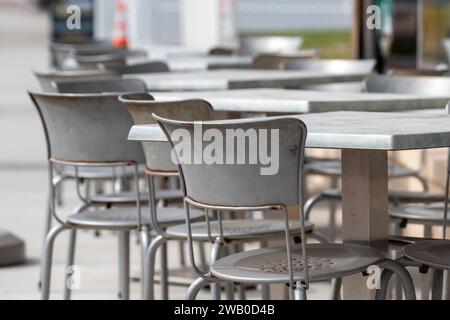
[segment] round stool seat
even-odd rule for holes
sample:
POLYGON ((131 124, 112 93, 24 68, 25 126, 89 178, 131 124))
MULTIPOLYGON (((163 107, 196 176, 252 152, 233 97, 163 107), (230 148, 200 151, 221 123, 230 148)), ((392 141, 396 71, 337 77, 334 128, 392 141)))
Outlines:
POLYGON ((450 240, 428 240, 426 241, 421 241, 408 245, 403 248, 403 255, 410 259, 429 266, 433 268, 450 270, 450 240))
MULTIPOLYGON (((211 272, 216 278, 230 281, 248 283, 289 283, 289 278, 287 260, 287 253, 285 247, 276 247, 274 248, 265 248, 248 251, 230 255, 219 260, 212 265, 211 272)), ((307 246, 307 251, 309 270, 309 277, 311 281, 322 281, 345 276, 365 271, 368 266, 376 264, 385 259, 383 252, 374 248, 358 245, 336 244, 312 244, 307 246)), ((293 263, 295 277, 295 281, 300 281, 304 280, 304 269, 301 249, 293 249, 293 263)), ((293 248, 301 246, 299 245, 293 245, 293 248)))
MULTIPOLYGON (((114 208, 107 210, 100 210, 86 211, 68 216, 68 222, 75 225, 88 228, 121 229, 132 229, 137 227, 138 223, 138 213, 136 208, 114 208)), ((168 225, 179 224, 185 222, 185 212, 183 208, 173 207, 164 207, 160 208, 157 208, 157 219, 161 225, 168 225)), ((141 212, 144 225, 150 225, 149 215, 150 215, 148 207, 142 207, 141 212)), ((204 212, 200 210, 191 210, 191 219, 196 220, 204 216, 204 212)))

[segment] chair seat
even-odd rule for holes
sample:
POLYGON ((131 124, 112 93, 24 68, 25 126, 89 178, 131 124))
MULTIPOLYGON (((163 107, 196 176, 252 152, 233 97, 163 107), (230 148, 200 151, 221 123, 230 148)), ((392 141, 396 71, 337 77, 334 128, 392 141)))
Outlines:
MULTIPOLYGON (((415 203, 438 202, 442 202, 445 200, 445 196, 443 194, 424 192, 405 191, 399 190, 389 190, 388 196, 390 201, 396 203, 415 203)), ((333 198, 339 200, 342 196, 342 190, 337 188, 326 189, 321 191, 322 195, 328 198, 333 198)))
MULTIPOLYGON (((86 211, 68 216, 67 222, 81 227, 107 229, 131 229, 136 228, 138 221, 138 215, 136 207, 130 207, 126 208, 115 208, 107 210, 98 210, 86 211)), ((183 223, 185 222, 185 212, 183 208, 173 207, 164 207, 160 208, 157 208, 157 218, 160 224, 164 226, 183 223)), ((148 207, 142 207, 141 209, 143 224, 148 225, 150 224, 149 215, 150 215, 148 207)), ((191 210, 191 220, 198 220, 204 216, 204 212, 200 210, 191 210)))
MULTIPOLYGON (((97 194, 90 197, 91 202, 96 203, 121 204, 131 204, 136 202, 136 194, 133 192, 119 192, 121 193, 103 194, 97 194)), ((165 200, 170 201, 177 200, 181 200, 183 196, 181 189, 165 189, 156 191, 155 196, 157 200, 165 200)), ((140 202, 148 202, 148 193, 143 191, 140 195, 140 202)))
POLYGON ((429 266, 433 268, 441 269, 450 270, 450 240, 431 240, 427 241, 423 241, 408 245, 403 248, 403 255, 412 260, 429 266))
MULTIPOLYGON (((95 179, 107 179, 114 178, 122 176, 132 177, 134 175, 134 171, 131 167, 127 169, 123 167, 114 166, 116 167, 91 166, 78 166, 78 178, 95 179)), ((77 177, 75 167, 70 165, 62 165, 60 164, 56 166, 57 172, 64 177, 73 178, 77 177)), ((144 172, 145 165, 139 165, 138 168, 139 173, 141 176, 144 172)))
POLYGON ((394 218, 413 220, 424 222, 442 223, 444 216, 444 207, 441 205, 411 205, 409 206, 392 206, 389 211, 390 216, 394 218))
MULTIPOLYGON (((272 237, 281 235, 282 237, 284 234, 284 220, 269 219, 257 220, 253 219, 246 220, 241 219, 237 220, 226 220, 222 221, 223 233, 224 237, 231 240, 248 239, 256 239, 260 237, 272 237)), ((192 234, 194 240, 199 241, 205 241, 209 240, 206 222, 197 222, 191 224, 192 234)), ((165 231, 172 237, 186 238, 187 236, 186 226, 183 224, 170 227, 165 231)), ((211 228, 211 235, 213 238, 219 236, 219 225, 217 221, 210 222, 211 228)), ((290 221, 290 229, 291 233, 300 233, 300 224, 296 221, 290 221)), ((314 226, 310 222, 305 222, 305 232, 312 231, 314 226)))
MULTIPOLYGON (((287 256, 286 247, 277 247, 275 248, 265 248, 242 252, 230 255, 219 260, 212 265, 211 272, 214 276, 220 279, 237 282, 252 283, 289 283, 288 277, 287 256)), ((371 247, 357 245, 339 244, 312 244, 307 246, 309 276, 311 281, 321 281, 328 280, 365 271, 368 266, 372 265, 384 260, 384 256, 383 252, 371 247)), ((295 281, 300 281, 304 280, 301 249, 293 249, 293 261, 295 276, 295 281)), ((294 247, 299 247, 299 245, 294 245, 294 247)))
MULTIPOLYGON (((307 173, 322 175, 339 177, 342 173, 341 168, 341 161, 337 160, 331 160, 329 161, 320 161, 307 163, 305 167, 307 173)), ((388 165, 388 176, 392 178, 399 177, 404 177, 413 175, 417 174, 417 171, 400 165, 394 164, 396 165, 388 165)))

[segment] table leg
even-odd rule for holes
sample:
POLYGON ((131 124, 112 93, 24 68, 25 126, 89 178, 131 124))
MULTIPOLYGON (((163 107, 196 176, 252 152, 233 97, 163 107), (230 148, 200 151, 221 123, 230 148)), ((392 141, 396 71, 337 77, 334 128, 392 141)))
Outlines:
MULTIPOLYGON (((375 150, 354 150, 346 149, 342 151, 342 177, 343 199, 343 239, 345 243, 356 243, 369 245, 377 247, 387 252, 388 226, 388 188, 387 165, 387 152, 375 150)), ((344 293, 344 299, 372 299, 374 292, 367 289, 366 280, 360 275, 355 275, 345 278, 343 283, 344 293)))

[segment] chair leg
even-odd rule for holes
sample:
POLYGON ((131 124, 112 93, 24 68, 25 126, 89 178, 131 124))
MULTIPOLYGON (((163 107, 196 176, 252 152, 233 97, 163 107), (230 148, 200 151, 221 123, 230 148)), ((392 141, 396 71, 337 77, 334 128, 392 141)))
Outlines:
POLYGON ((433 269, 433 275, 432 294, 432 300, 442 300, 443 278, 443 270, 435 269, 433 269))
MULTIPOLYGON (((246 300, 246 288, 245 284, 242 283, 238 285, 238 299, 241 300, 246 300)), ((264 300, 264 295, 263 298, 264 300)), ((268 300, 267 298, 266 300, 268 300)), ((268 286, 267 287, 268 289, 268 286)))
POLYGON ((307 294, 306 290, 303 286, 299 285, 294 291, 294 300, 307 300, 307 294))
POLYGON ((154 284, 155 264, 155 260, 157 251, 164 241, 164 239, 161 235, 157 235, 151 242, 147 249, 145 257, 145 263, 143 283, 144 290, 144 294, 143 298, 146 300, 155 300, 154 293, 154 284))
POLYGON ((210 282, 202 278, 197 278, 189 287, 186 296, 186 300, 195 300, 196 297, 201 289, 205 287, 205 286, 210 282))
POLYGON ((66 278, 64 282, 64 300, 70 300, 72 291, 68 283, 70 276, 67 272, 67 271, 70 267, 74 265, 75 257, 75 252, 76 238, 77 230, 75 229, 71 229, 70 231, 69 244, 68 257, 67 259, 66 272, 65 274, 66 278))
POLYGON ((414 176, 421 184, 424 192, 427 192, 429 189, 428 183, 427 183, 426 179, 418 174, 414 176))
POLYGON ((341 296, 342 278, 336 278, 331 280, 331 293, 330 300, 339 300, 341 296))
POLYGON ((160 283, 161 287, 161 299, 164 300, 168 300, 169 296, 168 291, 169 287, 168 280, 168 273, 167 244, 168 243, 164 242, 161 247, 161 273, 160 271, 161 279, 160 283))
POLYGON ((141 253, 141 295, 142 299, 144 297, 145 287, 145 281, 144 281, 146 269, 147 265, 146 264, 145 258, 146 254, 150 241, 150 231, 145 226, 139 233, 139 238, 141 253))
POLYGON ((129 262, 129 248, 130 244, 129 241, 130 231, 119 231, 118 235, 119 241, 119 299, 125 300, 129 300, 129 281, 130 277, 129 262))
POLYGON ((406 300, 416 300, 415 288, 413 284, 412 279, 406 268, 399 263, 395 261, 386 259, 378 265, 385 269, 382 274, 380 283, 381 289, 377 290, 376 296, 376 300, 385 299, 388 285, 389 281, 393 274, 397 275, 402 284, 406 300))
POLYGON ((326 200, 326 198, 321 193, 319 194, 309 198, 305 203, 304 207, 305 215, 305 220, 310 220, 310 215, 313 208, 316 204, 322 201, 326 200))
MULTIPOLYGON (((220 242, 214 242, 211 253, 211 263, 213 263, 218 260, 223 244, 220 242)), ((211 283, 211 299, 214 300, 220 300, 220 294, 221 286, 219 282, 213 282, 215 283, 211 283)))
POLYGON ((67 227, 64 225, 58 225, 53 228, 47 235, 44 246, 44 253, 43 258, 41 279, 42 283, 41 294, 41 299, 48 300, 50 295, 51 277, 51 273, 53 253, 53 248, 54 242, 58 234, 65 230, 67 227))
MULTIPOLYGON (((329 238, 332 243, 336 237, 336 205, 335 201, 330 201, 329 204, 329 231, 330 233, 329 238)), ((331 180, 331 188, 335 189, 336 188, 337 188, 338 181, 337 177, 332 177, 331 180)))
POLYGON ((184 245, 184 240, 180 240, 182 241, 178 241, 179 252, 180 258, 180 264, 182 267, 186 266, 185 254, 184 245))

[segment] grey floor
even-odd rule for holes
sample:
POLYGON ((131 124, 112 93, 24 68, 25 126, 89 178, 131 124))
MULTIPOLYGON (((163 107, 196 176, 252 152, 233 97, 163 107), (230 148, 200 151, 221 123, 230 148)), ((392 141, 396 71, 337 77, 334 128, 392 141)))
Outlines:
MULTIPOLYGON (((48 19, 45 14, 38 13, 31 9, 2 5, 0 1, 0 105, 0 228, 11 231, 26 241, 27 263, 23 265, 0 268, 0 299, 39 299, 37 285, 39 270, 39 260, 42 242, 43 221, 47 191, 46 182, 47 178, 43 132, 37 115, 26 93, 27 89, 36 90, 37 85, 31 73, 32 69, 45 67, 48 61, 47 53, 48 19)), ((117 299, 117 240, 114 234, 104 231, 100 237, 95 237, 92 232, 82 232, 79 237, 76 262, 81 269, 81 289, 74 292, 73 299, 117 299)), ((62 295, 65 254, 67 243, 67 236, 63 234, 57 241, 55 246, 52 292, 52 298, 59 299, 62 295)), ((313 299, 326 299, 328 295, 329 283, 313 284, 308 296, 313 299)), ((63 210, 68 212, 77 205, 73 185, 68 184, 65 190, 65 202, 63 210)), ((169 244, 169 265, 175 268, 179 267, 178 244, 169 244)), ((314 221, 319 228, 327 224, 326 208, 320 208, 315 215, 314 221)), ((137 276, 139 269, 138 246, 132 245, 132 274, 137 276)), ((173 285, 170 289, 171 298, 184 298, 186 287, 173 285)), ((131 298, 139 299, 139 282, 133 281, 131 285, 131 298)), ((249 298, 258 298, 256 290, 249 290, 249 298)), ((204 291, 199 298, 208 298, 208 292, 204 291)))

